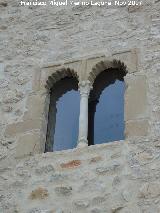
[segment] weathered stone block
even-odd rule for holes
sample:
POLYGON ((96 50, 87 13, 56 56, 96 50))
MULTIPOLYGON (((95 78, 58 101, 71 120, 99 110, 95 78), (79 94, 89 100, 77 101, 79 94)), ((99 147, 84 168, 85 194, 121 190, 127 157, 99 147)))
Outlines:
POLYGON ((147 87, 146 78, 145 76, 135 75, 137 76, 126 77, 125 80, 127 87, 125 95, 125 121, 138 119, 141 118, 145 118, 148 116, 147 111, 147 87))
POLYGON ((7 125, 5 132, 5 136, 8 137, 13 137, 19 134, 20 133, 24 133, 28 131, 36 130, 40 130, 41 126, 41 122, 42 123, 40 119, 34 119, 36 120, 29 119, 31 120, 26 120, 22 122, 19 122, 7 125))
POLYGON ((34 153, 39 153, 40 151, 40 134, 38 133, 29 133, 22 135, 18 138, 16 150, 16 156, 17 158, 22 157, 29 155, 32 155, 34 153))
POLYGON ((114 59, 119 60, 122 62, 124 62, 124 63, 127 67, 128 74, 129 73, 133 73, 138 71, 138 50, 136 49, 131 49, 133 50, 129 50, 127 51, 114 53, 112 56, 114 59))
POLYGON ((101 195, 103 196, 97 196, 92 199, 92 204, 95 205, 102 205, 103 202, 104 204, 105 200, 106 202, 107 196, 103 195, 105 196, 101 195))
POLYGON ((0 79, 3 79, 5 77, 4 72, 4 67, 5 67, 3 63, 0 62, 0 79))
POLYGON ((32 191, 29 197, 29 198, 33 200, 38 199, 44 199, 48 197, 48 190, 44 188, 40 187, 32 191))
POLYGON ((35 91, 39 91, 40 89, 40 83, 41 73, 40 69, 36 69, 38 70, 35 70, 35 72, 33 76, 32 85, 32 90, 35 91))
POLYGON ((128 6, 128 12, 131 13, 137 12, 141 12, 142 8, 142 5, 132 5, 128 6))
POLYGON ((12 104, 17 103, 23 99, 24 95, 23 93, 17 90, 13 91, 12 90, 8 90, 4 96, 3 97, 3 103, 8 104, 12 104))
POLYGON ((115 176, 112 183, 112 186, 115 187, 119 186, 121 182, 121 178, 119 176, 115 176))
POLYGON ((118 205, 120 206, 114 207, 111 209, 111 213, 117 213, 121 211, 124 207, 125 206, 120 205, 122 206, 118 205))
POLYGON ((103 210, 99 208, 95 208, 91 210, 91 213, 102 213, 103 211, 103 210))
POLYGON ((9 83, 8 81, 4 79, 0 79, 0 88, 4 88, 8 87, 9 83))
POLYGON ((139 197, 142 198, 147 198, 152 197, 150 198, 155 198, 160 196, 160 184, 157 180, 157 182, 151 182, 149 183, 147 182, 142 185, 139 190, 139 197))
POLYGON ((146 136, 148 135, 149 127, 148 120, 138 120, 136 121, 130 121, 126 122, 125 127, 125 136, 127 137, 142 136, 146 136))
POLYGON ((89 201, 87 200, 76 200, 78 201, 74 201, 74 204, 77 209, 84 209, 88 207, 89 207, 89 201))
POLYGON ((35 171, 37 175, 47 174, 50 173, 54 173, 55 171, 54 167, 51 165, 45 165, 47 166, 43 166, 36 168, 36 170, 35 171))
POLYGON ((90 163, 96 163, 100 161, 102 161, 102 157, 100 156, 95 156, 97 157, 92 157, 89 162, 90 163))
POLYGON ((59 195, 68 196, 72 194, 72 187, 70 186, 58 186, 55 188, 55 192, 59 195))
POLYGON ((61 166, 60 164, 61 168, 67 168, 65 169, 69 168, 67 169, 72 168, 73 168, 77 167, 81 165, 81 161, 79 160, 74 160, 66 163, 62 163, 61 166))
POLYGON ((113 174, 113 173, 118 171, 120 168, 121 167, 120 164, 116 163, 115 164, 108 166, 104 167, 100 167, 96 169, 97 174, 103 175, 108 174, 113 174))
POLYGON ((26 105, 27 110, 24 115, 23 119, 26 120, 42 118, 44 111, 44 109, 45 105, 44 107, 45 102, 44 104, 45 101, 42 95, 40 94, 35 94, 37 95, 32 95, 28 97, 26 105))
POLYGON ((64 174, 54 173, 56 174, 51 175, 49 179, 49 182, 60 182, 65 180, 69 178, 68 175, 64 174))

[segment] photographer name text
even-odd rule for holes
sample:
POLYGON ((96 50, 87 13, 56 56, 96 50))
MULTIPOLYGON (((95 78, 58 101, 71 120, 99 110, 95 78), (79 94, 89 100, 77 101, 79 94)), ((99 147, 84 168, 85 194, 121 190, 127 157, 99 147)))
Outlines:
POLYGON ((142 5, 142 1, 129 0, 127 1, 109 1, 77 1, 76 2, 68 0, 60 1, 55 0, 45 1, 37 1, 39 0, 31 1, 25 1, 21 0, 20 3, 21 6, 48 6, 46 5, 54 6, 58 6, 56 7, 63 6, 71 5, 80 6, 78 5, 85 6, 89 5, 98 6, 140 6, 142 5))

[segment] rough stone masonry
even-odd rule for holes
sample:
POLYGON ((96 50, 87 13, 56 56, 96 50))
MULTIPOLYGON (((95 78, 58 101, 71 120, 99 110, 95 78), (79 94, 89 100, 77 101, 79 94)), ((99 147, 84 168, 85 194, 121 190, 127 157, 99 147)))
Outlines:
POLYGON ((89 5, 81 6, 53 7, 49 6, 20 6, 19 0, 0 0, 0 213, 125 213, 160 213, 160 207, 160 1, 154 0, 143 1, 141 6, 118 6, 114 7, 89 5), (45 117, 45 110, 41 107, 48 103, 43 99, 45 92, 37 82, 43 82, 46 74, 56 64, 64 64, 68 61, 74 61, 102 56, 108 59, 116 57, 126 64, 132 71, 127 78, 126 93, 125 101, 127 118, 126 123, 127 128, 125 140, 111 143, 79 148, 60 152, 46 153, 42 152, 45 141, 45 135, 40 135, 41 123, 46 123, 38 116, 45 117), (143 101, 136 102, 136 94, 141 94, 143 101), (136 50, 136 54, 130 54, 136 50), (137 70, 134 70, 135 64, 137 70))

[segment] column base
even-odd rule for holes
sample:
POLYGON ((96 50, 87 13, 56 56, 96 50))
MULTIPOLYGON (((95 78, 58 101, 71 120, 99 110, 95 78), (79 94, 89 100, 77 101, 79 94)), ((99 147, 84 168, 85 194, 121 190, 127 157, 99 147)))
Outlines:
POLYGON ((80 139, 78 142, 77 148, 81 148, 89 146, 88 145, 88 141, 85 139, 80 139))

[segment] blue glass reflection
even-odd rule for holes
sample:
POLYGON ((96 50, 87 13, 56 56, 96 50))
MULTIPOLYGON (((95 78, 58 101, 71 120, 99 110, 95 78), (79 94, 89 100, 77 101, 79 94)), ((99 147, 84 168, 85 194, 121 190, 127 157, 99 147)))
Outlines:
POLYGON ((99 144, 109 142, 111 141, 122 140, 124 139, 124 94, 125 86, 124 81, 122 81, 116 80, 115 83, 110 85, 104 89, 100 97, 99 102, 96 107, 96 110, 94 122, 94 144, 99 144))
POLYGON ((56 106, 57 110, 56 117, 56 125, 55 130, 54 141, 53 150, 56 151, 64 150, 69 149, 75 148, 77 143, 78 135, 79 112, 80 100, 80 96, 78 91, 72 90, 67 92, 61 97, 59 99, 56 106))

